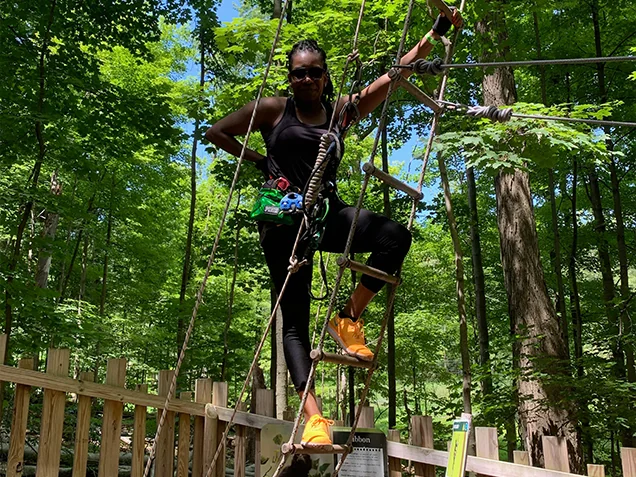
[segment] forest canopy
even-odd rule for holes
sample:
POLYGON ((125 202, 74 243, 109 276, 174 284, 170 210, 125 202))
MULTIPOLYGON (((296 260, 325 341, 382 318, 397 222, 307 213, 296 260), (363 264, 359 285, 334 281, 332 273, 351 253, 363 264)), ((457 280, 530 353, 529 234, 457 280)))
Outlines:
MULTIPOLYGON (((220 21, 219 3, 213 0, 77 2, 58 0, 0 3, 0 298, 9 345, 3 363, 13 365, 24 355, 45 357, 48 347, 69 347, 74 375, 91 370, 102 381, 108 357, 127 357, 129 385, 146 382, 155 387, 156 372, 174 367, 223 214, 237 161, 202 137, 211 124, 255 98, 263 78, 281 12, 280 1, 243 0, 232 21, 220 21)), ((573 471, 592 461, 618 469, 619 446, 636 447, 636 375, 633 321, 636 244, 635 128, 517 119, 499 124, 450 111, 441 116, 413 228, 413 245, 405 261, 394 307, 394 332, 385 345, 369 396, 379 427, 407 429, 411 414, 432 414, 440 442, 446 439, 453 418, 470 406, 476 423, 504 429, 508 449, 526 448, 540 461, 541 450, 531 448, 537 425, 567 437, 573 447, 573 471), (458 280, 463 282, 466 321, 461 327, 457 299, 458 280)), ((190 341, 179 388, 190 391, 196 378, 205 376, 229 382, 230 405, 236 400, 272 306, 272 288, 260 247, 256 223, 248 217, 263 176, 251 163, 243 165, 190 341)), ((631 2, 599 0, 579 2, 473 0, 465 3, 464 26, 454 45, 453 63, 636 55, 636 13, 631 2)), ((510 106, 516 113, 636 122, 636 62, 624 62, 451 70, 444 98, 460 104, 510 106)), ((338 171, 338 190, 345 202, 356 202, 376 133, 382 143, 376 164, 413 186, 417 184, 434 113, 400 88, 392 97, 385 131, 379 131, 379 110, 354 126, 346 138, 346 152, 338 171)), ((287 53, 297 40, 313 37, 326 50, 332 79, 339 80, 351 49, 360 2, 295 0, 287 10, 264 96, 287 96, 287 53)), ((368 84, 393 66, 409 2, 369 0, 360 27, 361 82, 368 84)), ((322 364, 316 378, 326 415, 342 419, 348 410, 347 371, 322 364)), ((406 225, 411 209, 411 198, 371 180, 364 206, 406 225)), ((412 46, 430 29, 437 13, 418 2, 405 41, 412 46)), ((364 316, 369 342, 376 340, 386 303, 384 295, 375 300, 364 316)), ((266 386, 275 386, 275 338, 268 342, 259 362, 266 386)), ((433 98, 439 91, 438 76, 411 80, 433 98)), ((316 301, 311 306, 320 330, 326 305, 316 301)), ((335 254, 327 260, 328 278, 333 281, 337 270, 335 254)), ((264 153, 261 134, 252 135, 249 146, 264 153)), ((295 407, 298 398, 286 383, 284 399, 295 407)), ((353 375, 356 397, 362 388, 363 373, 353 375)), ((355 78, 350 69, 343 88, 347 94, 355 78)), ((444 58, 444 45, 438 44, 431 55, 444 58)), ((315 260, 314 294, 321 286, 315 260)), ((338 296, 344 302, 349 292, 348 280, 338 296)))

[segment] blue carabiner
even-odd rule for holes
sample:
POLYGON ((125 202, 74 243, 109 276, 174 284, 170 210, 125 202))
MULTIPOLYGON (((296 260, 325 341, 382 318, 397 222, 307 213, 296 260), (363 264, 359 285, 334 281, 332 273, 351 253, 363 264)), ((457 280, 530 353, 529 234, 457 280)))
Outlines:
POLYGON ((300 193, 290 192, 281 199, 280 204, 280 208, 282 213, 287 214, 292 214, 303 209, 303 197, 300 193))

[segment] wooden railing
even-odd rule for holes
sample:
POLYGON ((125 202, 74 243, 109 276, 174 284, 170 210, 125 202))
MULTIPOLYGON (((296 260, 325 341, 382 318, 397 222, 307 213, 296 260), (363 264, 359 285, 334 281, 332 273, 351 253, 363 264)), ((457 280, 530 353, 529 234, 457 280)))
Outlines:
MULTIPOLYGON (((567 444, 564 438, 543 435, 542 441, 544 453, 545 468, 531 467, 527 451, 514 451, 514 463, 499 461, 499 451, 497 429, 488 427, 477 427, 475 431, 476 457, 468 456, 467 460, 466 471, 475 473, 479 476, 502 477, 563 477, 577 475, 570 473, 567 444)), ((389 431, 387 446, 389 458, 390 477, 400 477, 398 470, 402 468, 401 461, 411 461, 416 476, 435 477, 435 467, 447 467, 448 452, 433 449, 433 424, 431 416, 412 416, 410 442, 416 445, 407 445, 399 443, 399 432, 389 431)), ((623 477, 636 477, 636 448, 624 448, 622 450, 622 459, 623 477)), ((587 464, 587 475, 591 477, 605 477, 604 465, 587 464)))
MULTIPOLYGON (((98 477, 117 477, 119 473, 123 414, 125 405, 134 406, 133 434, 130 440, 130 477, 142 477, 149 446, 146 437, 147 408, 162 409, 174 371, 160 371, 158 378, 158 395, 148 394, 146 385, 137 385, 135 390, 125 389, 126 361, 122 359, 108 360, 105 384, 92 382, 93 373, 81 373, 77 380, 68 377, 70 352, 66 349, 50 349, 45 373, 33 371, 33 359, 21 359, 17 367, 0 365, 0 381, 15 384, 9 444, 5 470, 0 467, 0 472, 10 477, 20 477, 25 470, 24 457, 32 388, 41 388, 43 392, 37 455, 36 477, 59 477, 65 412, 69 395, 75 395, 77 402, 74 438, 72 477, 86 477, 88 463, 98 459, 98 477), (99 455, 89 454, 89 431, 94 399, 103 400, 103 417, 100 433, 99 455)), ((155 477, 203 477, 207 471, 224 429, 234 410, 227 408, 227 383, 214 383, 209 379, 197 379, 194 392, 185 392, 171 401, 164 431, 156 446, 155 477)), ((497 430, 493 428, 476 428, 477 457, 468 457, 467 471, 494 477, 570 477, 565 441, 559 438, 546 436, 543 441, 546 470, 529 466, 527 453, 515 450, 515 463, 499 462, 497 430)), ((434 467, 447 467, 448 452, 433 449, 432 419, 427 416, 413 416, 411 424, 410 445, 400 443, 398 431, 389 431, 388 454, 391 477, 399 477, 407 463, 416 476, 435 476, 434 467)), ((235 477, 246 477, 246 456, 247 427, 254 431, 254 477, 260 477, 260 431, 268 425, 284 422, 273 418, 273 391, 258 390, 256 414, 238 411, 234 419, 236 426, 233 440, 235 477)), ((622 448, 623 477, 636 477, 636 449, 622 448)), ((225 477, 226 463, 222 457, 211 475, 215 477, 225 477)), ((603 466, 590 465, 587 474, 593 477, 605 475, 603 466)), ((372 427, 373 409, 363 411, 363 426, 372 427)))

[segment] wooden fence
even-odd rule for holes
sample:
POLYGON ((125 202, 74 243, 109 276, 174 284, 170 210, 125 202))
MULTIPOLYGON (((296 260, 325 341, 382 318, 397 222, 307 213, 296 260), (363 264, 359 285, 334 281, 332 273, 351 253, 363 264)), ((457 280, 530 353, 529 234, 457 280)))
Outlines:
MULTIPOLYGON (((92 373, 81 373, 78 379, 68 378, 70 353, 68 349, 50 349, 45 373, 33 370, 33 359, 21 359, 17 367, 0 365, 0 381, 16 384, 6 466, 3 472, 9 477, 21 477, 25 472, 24 457, 32 387, 42 389, 43 401, 37 450, 36 477, 59 477, 67 395, 75 395, 77 402, 77 415, 75 420, 72 477, 86 477, 88 463, 98 461, 98 477, 118 477, 120 470, 122 423, 125 405, 134 406, 133 433, 130 442, 130 477, 142 477, 150 445, 146 440, 147 408, 162 409, 173 375, 173 371, 160 371, 158 378, 158 395, 148 394, 147 385, 137 385, 135 390, 125 389, 126 361, 122 359, 108 360, 105 384, 93 383, 92 373), (89 432, 94 399, 103 399, 103 416, 99 433, 100 455, 89 454, 89 432)), ((210 379, 197 379, 194 392, 185 392, 171 401, 164 430, 158 443, 154 472, 155 477, 201 477, 206 474, 224 429, 234 410, 227 408, 228 390, 226 383, 212 383, 210 379)), ((476 428, 477 457, 468 457, 467 470, 484 476, 503 477, 569 477, 566 443, 555 437, 544 437, 546 469, 529 467, 527 453, 515 451, 515 463, 500 462, 496 429, 476 428)), ((389 431, 388 453, 391 477, 399 477, 407 462, 417 477, 435 477, 435 466, 446 467, 448 452, 433 449, 432 419, 427 416, 413 416, 410 444, 400 444, 398 431, 389 431)), ((256 414, 240 411, 235 415, 234 452, 234 477, 246 477, 247 428, 254 431, 254 477, 260 477, 260 431, 267 425, 282 422, 273 418, 274 404, 273 391, 258 390, 256 414)), ((636 449, 622 448, 623 477, 636 477, 636 449)), ((221 457, 211 476, 224 477, 226 473, 226 459, 221 457)), ((361 426, 373 427, 373 409, 364 409, 361 426)), ((603 466, 588 466, 588 476, 605 476, 603 466)))

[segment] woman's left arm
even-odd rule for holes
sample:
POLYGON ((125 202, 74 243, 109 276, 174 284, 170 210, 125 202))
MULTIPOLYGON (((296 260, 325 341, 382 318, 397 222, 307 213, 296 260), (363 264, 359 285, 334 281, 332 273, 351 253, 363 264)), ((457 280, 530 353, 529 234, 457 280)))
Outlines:
MULTIPOLYGON (((457 28, 461 27, 463 23, 461 15, 457 9, 454 9, 451 21, 448 21, 443 13, 440 14, 433 27, 412 49, 401 58, 400 64, 405 65, 425 57, 432 51, 434 44, 429 41, 430 36, 436 41, 450 29, 451 22, 457 28)), ((390 80, 388 73, 377 79, 360 93, 358 108, 360 115, 359 119, 363 118, 369 114, 385 100, 391 79, 390 80)), ((342 109, 349 99, 348 96, 341 98, 337 107, 337 112, 342 109)), ((401 69, 400 74, 407 78, 413 73, 407 69, 401 69)))

